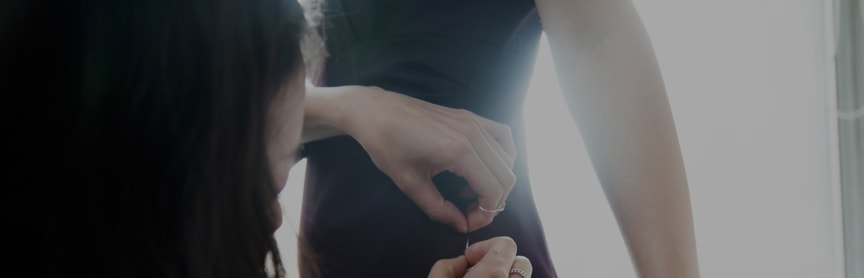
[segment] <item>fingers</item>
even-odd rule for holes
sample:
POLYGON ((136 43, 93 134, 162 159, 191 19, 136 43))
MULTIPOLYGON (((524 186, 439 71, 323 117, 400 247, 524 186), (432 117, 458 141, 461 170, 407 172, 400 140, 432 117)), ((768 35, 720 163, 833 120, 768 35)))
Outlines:
MULTIPOLYGON (((495 210, 503 207, 510 192, 515 185, 516 177, 513 173, 511 168, 485 139, 471 139, 473 148, 473 152, 464 153, 457 163, 459 167, 450 171, 466 179, 472 191, 477 195, 478 205, 487 210, 495 210)), ((476 205, 468 208, 467 214, 468 222, 468 231, 472 231, 486 226, 492 222, 497 213, 480 210, 476 205)))
POLYGON ((468 226, 467 227, 467 231, 472 232, 491 224, 497 214, 497 213, 488 212, 480 210, 477 203, 472 203, 467 209, 466 214, 468 226))
POLYGON ((452 140, 459 146, 447 146, 452 151, 456 151, 455 155, 442 163, 446 169, 466 179, 471 189, 478 197, 478 205, 487 211, 469 208, 468 215, 468 230, 472 231, 483 227, 491 223, 496 214, 488 211, 498 209, 503 207, 516 181, 516 177, 512 170, 515 157, 515 147, 513 146, 509 128, 505 125, 483 118, 467 110, 452 110, 447 116, 453 125, 466 140, 452 140), (503 147, 488 131, 494 132, 498 136, 504 138, 505 145, 503 147), (494 179, 489 179, 490 175, 494 179))
POLYGON ((481 157, 481 161, 485 163, 487 167, 494 175, 503 191, 497 203, 494 207, 488 207, 484 205, 483 207, 489 210, 493 210, 503 207, 506 199, 516 182, 516 177, 512 170, 513 161, 509 157, 495 141, 491 137, 488 133, 481 131, 479 137, 481 138, 472 138, 472 143, 479 156, 481 157))
POLYGON ((499 201, 495 208, 482 207, 487 209, 492 210, 504 207, 507 197, 515 184, 516 178, 512 171, 516 156, 516 150, 513 140, 510 128, 507 126, 466 111, 463 113, 468 115, 474 122, 474 132, 469 134, 472 142, 482 159, 487 165, 499 181, 500 186, 504 189, 504 193, 499 201))
POLYGON ((473 265, 469 270, 465 277, 508 277, 516 255, 517 248, 515 243, 510 237, 498 237, 475 243, 465 250, 465 256, 469 264, 473 265))
POLYGON ((430 278, 456 278, 463 277, 467 271, 468 266, 468 262, 465 256, 460 256, 455 258, 449 259, 443 259, 436 262, 433 266, 428 276, 430 278))
POLYGON ((515 185, 516 177, 512 170, 514 160, 506 153, 503 150, 495 141, 487 132, 481 132, 485 139, 480 141, 478 148, 478 152, 484 158, 483 160, 494 174, 498 180, 499 184, 503 189, 503 193, 497 204, 494 208, 489 208, 485 206, 483 207, 490 210, 503 208, 510 193, 515 185), (493 155, 489 149, 493 149, 496 153, 493 155), (504 164, 501 163, 503 160, 504 164))
POLYGON ((474 122, 475 128, 478 132, 481 140, 477 140, 479 144, 481 142, 486 145, 493 151, 494 151, 498 158, 505 162, 508 168, 512 168, 515 161, 504 149, 492 135, 482 126, 481 121, 482 117, 476 117, 474 122))
POLYGON ((510 273, 509 278, 530 278, 533 272, 533 267, 530 262, 529 258, 522 256, 516 256, 514 261, 510 269, 518 269, 523 271, 526 275, 523 277, 522 275, 515 273, 510 273))
MULTIPOLYGON (((488 136, 490 142, 502 151, 505 155, 501 157, 507 157, 506 161, 510 161, 511 168, 513 163, 517 155, 517 152, 511 130, 508 126, 480 116, 468 110, 462 109, 448 109, 435 110, 436 113, 452 120, 454 125, 474 122, 479 124, 479 128, 472 131, 482 131, 483 134, 488 136)), ((467 134, 472 132, 468 129, 463 129, 462 132, 467 134)))
POLYGON ((410 199, 432 220, 449 225, 455 230, 462 232, 468 231, 468 224, 466 218, 458 208, 451 202, 444 199, 432 182, 430 177, 417 174, 413 171, 404 173, 395 177, 394 181, 403 193, 410 199))
POLYGON ((490 210, 497 208, 498 204, 504 193, 505 189, 489 168, 475 151, 470 150, 456 158, 457 160, 453 162, 455 167, 448 169, 451 172, 464 178, 468 183, 471 188, 478 197, 477 203, 468 210, 467 231, 473 231, 491 223, 496 214, 484 212, 476 208, 476 204, 490 210))
POLYGON ((460 232, 478 229, 490 224, 496 213, 484 212, 475 208, 465 215, 452 203, 444 199, 431 181, 431 176, 446 170, 467 180, 470 189, 463 196, 476 195, 477 204, 488 210, 494 210, 503 206, 517 179, 512 170, 516 152, 510 130, 507 126, 481 117, 467 110, 452 109, 372 87, 371 96, 374 100, 365 104, 388 113, 368 113, 379 117, 360 117, 365 120, 351 125, 345 131, 357 140, 369 154, 376 166, 389 176, 406 195, 433 220, 449 225, 460 232))
POLYGON ((533 268, 529 260, 523 256, 516 256, 516 246, 514 241, 508 237, 498 237, 491 239, 479 242, 473 245, 466 250, 466 255, 450 259, 443 259, 436 262, 433 266, 428 276, 430 278, 448 278, 467 277, 471 278, 488 277, 500 277, 523 278, 522 274, 510 273, 512 269, 517 269, 523 271, 526 275, 523 277, 531 277, 533 268))
POLYGON ((487 119, 483 117, 477 116, 480 124, 497 143, 506 154, 507 154, 511 161, 514 161, 517 156, 517 151, 512 134, 512 130, 506 125, 487 119))

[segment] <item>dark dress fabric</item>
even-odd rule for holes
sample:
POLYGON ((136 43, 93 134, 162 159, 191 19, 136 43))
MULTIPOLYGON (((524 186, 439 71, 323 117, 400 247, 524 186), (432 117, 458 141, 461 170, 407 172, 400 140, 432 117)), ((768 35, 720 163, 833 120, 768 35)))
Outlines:
MULTIPOLYGON (((533 1, 521 0, 331 0, 326 3, 326 32, 329 55, 323 79, 324 86, 357 85, 376 86, 444 106, 471 110, 477 114, 508 125, 512 128, 519 154, 514 170, 518 180, 507 202, 506 210, 498 215, 491 225, 469 234, 471 242, 504 235, 512 237, 518 245, 518 253, 529 258, 534 266, 534 277, 556 277, 528 181, 522 118, 522 104, 532 69, 541 28, 533 1)), ((456 257, 464 253, 466 236, 431 220, 405 196, 387 176, 378 170, 362 147, 350 137, 342 136, 306 144, 307 170, 301 225, 301 232, 318 259, 325 277, 425 277, 437 259, 456 257)), ((467 184, 453 174, 443 173, 432 179, 447 198, 462 206, 465 202, 457 197, 459 190, 467 184)))

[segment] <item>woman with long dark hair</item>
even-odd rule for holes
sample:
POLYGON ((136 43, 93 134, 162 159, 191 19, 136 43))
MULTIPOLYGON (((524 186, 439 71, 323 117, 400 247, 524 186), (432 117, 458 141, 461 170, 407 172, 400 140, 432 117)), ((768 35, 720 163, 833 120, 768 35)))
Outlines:
MULTIPOLYGON (((52 2, 10 1, 0 3, 0 89, 17 97, 7 102, 18 107, 4 117, 10 130, 7 158, 15 162, 10 175, 16 187, 24 190, 3 203, 15 238, 37 237, 17 257, 40 264, 31 274, 53 276, 81 274, 87 277, 245 277, 284 276, 273 234, 282 219, 276 198, 298 153, 304 109, 304 66, 299 45, 304 29, 302 10, 294 0, 140 1, 93 0, 52 2), (17 213, 17 208, 27 208, 41 213, 17 213)), ((481 272, 506 272, 516 258, 514 241, 500 238, 467 248, 465 256, 442 261, 431 270, 434 277, 452 277, 481 272)))
POLYGON ((3 50, 17 70, 8 72, 32 99, 18 103, 30 107, 18 117, 35 120, 21 123, 28 132, 19 135, 40 140, 42 149, 28 149, 22 156, 32 160, 50 158, 49 174, 30 182, 30 187, 42 191, 51 213, 39 220, 47 235, 43 252, 44 274, 80 273, 90 276, 193 277, 263 277, 265 258, 269 252, 276 270, 282 268, 272 233, 276 227, 277 176, 286 174, 292 146, 296 147, 303 99, 303 66, 299 45, 303 28, 302 9, 293 1, 92 1, 58 3, 13 3, 18 6, 3 50))

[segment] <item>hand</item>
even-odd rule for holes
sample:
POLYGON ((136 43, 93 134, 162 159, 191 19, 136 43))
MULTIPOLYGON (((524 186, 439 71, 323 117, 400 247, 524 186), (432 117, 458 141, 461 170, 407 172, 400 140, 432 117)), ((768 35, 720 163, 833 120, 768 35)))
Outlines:
POLYGON ((512 171, 516 151, 509 127, 479 116, 467 110, 452 109, 374 87, 349 86, 340 88, 351 91, 339 96, 343 113, 339 128, 356 139, 369 154, 376 166, 392 179, 400 189, 432 219, 449 225, 460 232, 474 231, 491 223, 496 214, 480 210, 478 205, 490 211, 502 207, 517 179, 512 171), (466 216, 452 203, 444 199, 432 182, 432 177, 444 171, 448 171, 468 181, 470 191, 468 195, 476 195, 477 202, 469 206, 466 216))
POLYGON ((509 272, 513 268, 519 268, 528 274, 525 278, 530 277, 533 270, 531 263, 526 257, 520 256, 516 256, 517 247, 513 240, 508 237, 497 237, 484 241, 478 242, 466 249, 465 255, 450 259, 444 259, 437 261, 430 271, 428 278, 484 277, 497 277, 524 278, 519 274, 509 272))

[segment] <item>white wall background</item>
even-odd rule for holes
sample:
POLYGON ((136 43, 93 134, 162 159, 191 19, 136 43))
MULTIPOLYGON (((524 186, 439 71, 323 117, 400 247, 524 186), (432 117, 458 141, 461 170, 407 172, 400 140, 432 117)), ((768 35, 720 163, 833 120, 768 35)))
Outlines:
MULTIPOLYGON (((825 33, 826 27, 822 0, 636 0, 651 37, 663 72, 679 135, 689 179, 702 277, 839 277, 836 243, 835 203, 832 186, 830 119, 829 75, 825 33)), ((589 161, 579 134, 564 106, 544 39, 525 109, 528 128, 530 174, 555 263, 561 277, 635 277, 627 252, 589 161)), ((281 199, 288 219, 277 234, 290 274, 294 268, 294 237, 299 217, 303 164, 298 164, 281 199)))

